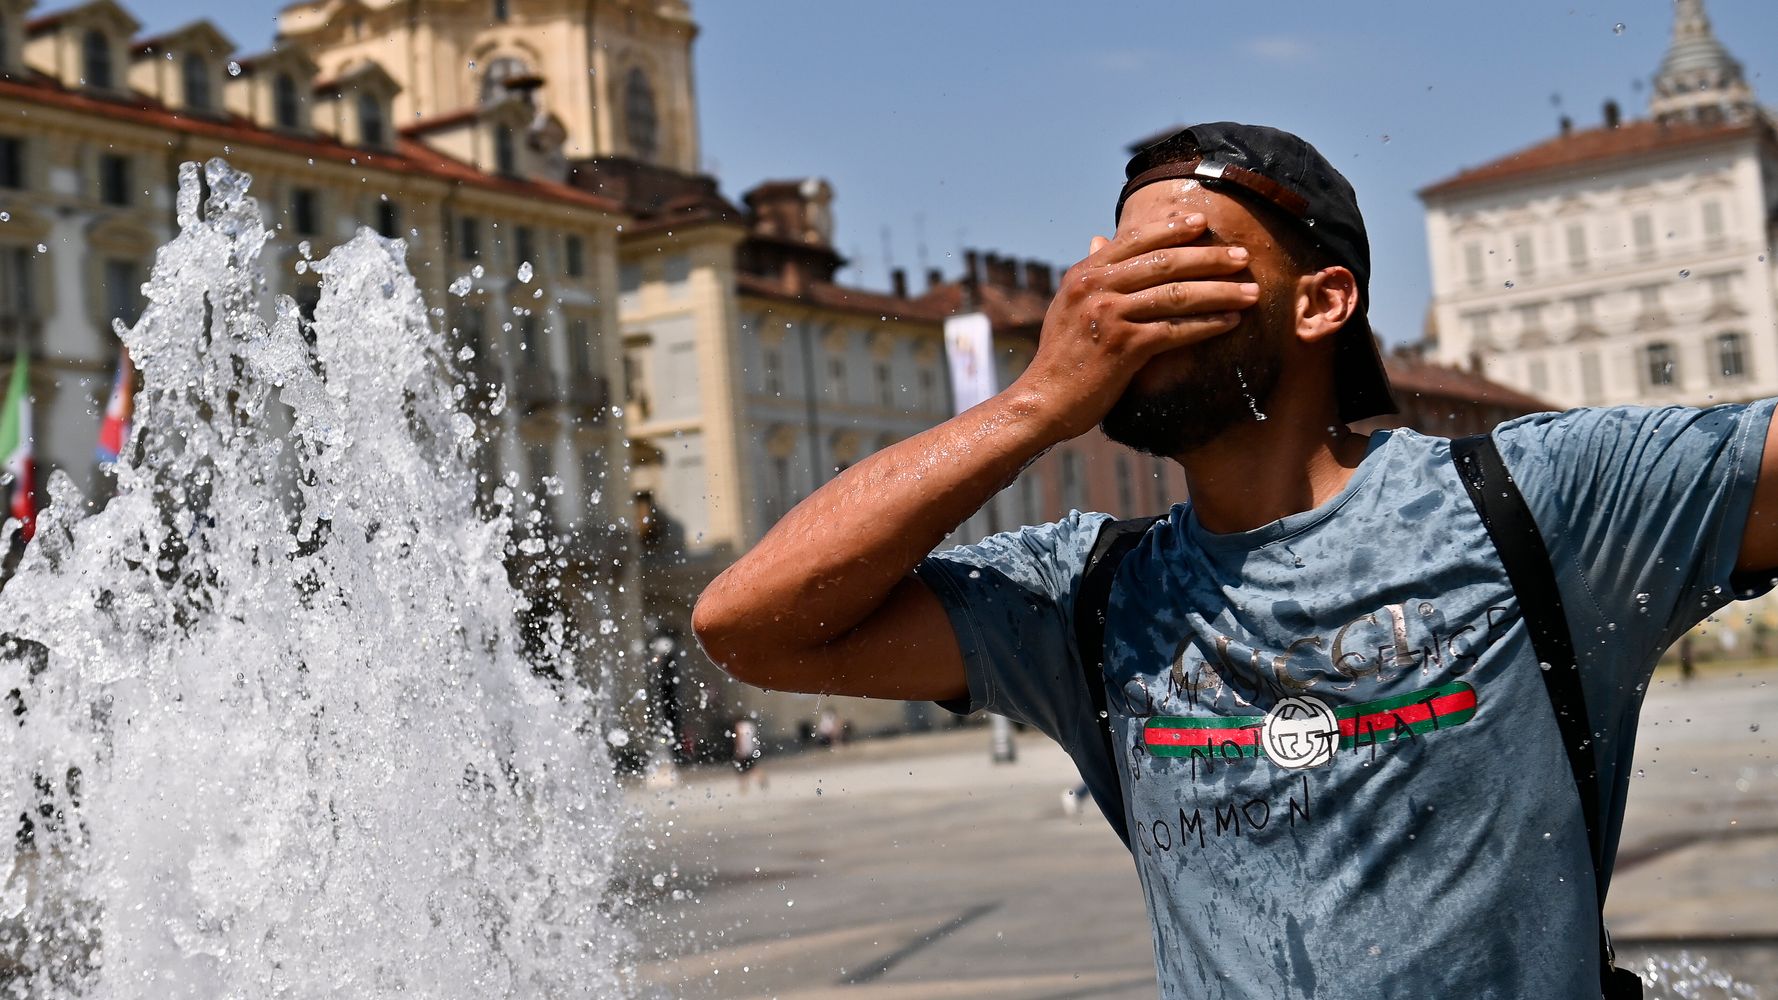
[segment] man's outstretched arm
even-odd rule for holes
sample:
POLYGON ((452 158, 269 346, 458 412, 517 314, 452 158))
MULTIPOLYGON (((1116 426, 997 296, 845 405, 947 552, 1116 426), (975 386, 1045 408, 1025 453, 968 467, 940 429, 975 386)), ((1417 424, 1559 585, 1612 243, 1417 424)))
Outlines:
POLYGON ((1204 219, 1196 215, 1133 230, 1111 242, 1096 238, 1091 256, 1070 269, 1046 317, 1037 356, 1011 388, 952 420, 885 449, 846 470, 798 505, 700 595, 692 625, 710 657, 737 678, 766 688, 911 700, 948 700, 968 694, 962 655, 942 605, 911 572, 919 561, 1044 450, 1096 426, 1139 368, 1156 354, 1229 331, 1241 311, 1257 301, 1257 285, 1227 279, 1247 268, 1246 251, 1225 246, 1187 245, 1205 238, 1204 219))

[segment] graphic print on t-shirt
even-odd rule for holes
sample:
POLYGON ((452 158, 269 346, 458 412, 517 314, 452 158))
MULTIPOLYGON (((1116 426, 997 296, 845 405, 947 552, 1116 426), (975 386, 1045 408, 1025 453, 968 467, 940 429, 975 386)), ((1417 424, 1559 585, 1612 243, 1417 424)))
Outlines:
POLYGON ((1143 741, 1151 757, 1224 760, 1265 757, 1281 767, 1294 770, 1321 766, 1331 761, 1338 750, 1351 750, 1453 728, 1471 720, 1479 708, 1475 687, 1460 680, 1406 694, 1334 709, 1316 697, 1304 695, 1281 699, 1265 716, 1152 716, 1143 723, 1143 741))

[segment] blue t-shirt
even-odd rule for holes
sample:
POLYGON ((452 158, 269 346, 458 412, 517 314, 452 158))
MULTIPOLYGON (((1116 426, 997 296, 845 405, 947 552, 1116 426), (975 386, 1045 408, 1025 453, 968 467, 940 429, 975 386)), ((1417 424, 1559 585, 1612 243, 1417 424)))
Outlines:
MULTIPOLYGON (((1149 530, 1118 570, 1107 614, 1105 676, 1119 762, 1093 794, 1123 809, 1150 917, 1163 998, 1598 997, 1596 883, 1573 779, 1523 617, 1497 554, 1453 466, 1447 440, 1399 430, 1373 434, 1368 453, 1341 493, 1321 506, 1247 532, 1210 534, 1183 503, 1149 530)), ((1710 408, 1611 408, 1529 416, 1497 428, 1494 438, 1547 543, 1570 622, 1602 772, 1597 793, 1610 845, 1618 839, 1638 708, 1658 656, 1685 631, 1734 598, 1731 582, 1773 402, 1710 408)), ((1025 528, 931 556, 917 570, 946 607, 967 664, 971 709, 998 712, 1043 730, 1085 763, 1104 759, 1075 645, 1072 615, 1081 569, 1106 516, 1075 513, 1057 523, 1025 528)))

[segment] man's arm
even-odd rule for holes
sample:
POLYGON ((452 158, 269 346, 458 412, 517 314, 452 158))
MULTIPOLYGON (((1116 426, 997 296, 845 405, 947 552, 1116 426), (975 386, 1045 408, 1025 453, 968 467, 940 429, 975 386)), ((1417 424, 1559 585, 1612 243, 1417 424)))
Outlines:
POLYGON ((1204 218, 1190 215, 1132 231, 1111 242, 1095 238, 1092 254, 1069 271, 1045 319, 1037 356, 1013 386, 978 407, 855 464, 804 500, 704 591, 694 611, 693 626, 710 657, 737 678, 767 688, 912 700, 949 700, 968 693, 961 651, 941 604, 911 572, 921 559, 1047 448, 1094 427, 1149 357, 1229 331, 1241 311, 1257 301, 1257 285, 1227 280, 1247 268, 1246 251, 1226 246, 1186 246, 1204 237, 1204 218))
POLYGON ((1778 420, 1767 428, 1752 504, 1742 538, 1736 569, 1739 574, 1778 570, 1778 420))

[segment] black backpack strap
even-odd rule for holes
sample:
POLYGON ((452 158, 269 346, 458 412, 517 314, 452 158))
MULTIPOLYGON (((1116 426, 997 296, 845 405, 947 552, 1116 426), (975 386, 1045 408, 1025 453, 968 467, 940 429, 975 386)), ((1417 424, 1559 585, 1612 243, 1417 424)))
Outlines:
POLYGON ((1572 637, 1550 556, 1530 510, 1489 433, 1452 440, 1451 452, 1459 475, 1501 559, 1527 625, 1580 801, 1594 872, 1600 918, 1602 995, 1611 998, 1641 996, 1641 981, 1631 973, 1614 968, 1614 956, 1603 920, 1606 887, 1602 825, 1599 813, 1598 774, 1593 738, 1572 637))
MULTIPOLYGON (((1106 617, 1114 579, 1123 560, 1160 516, 1110 521, 1102 525, 1083 570, 1074 605, 1075 637, 1083 679, 1092 702, 1093 715, 1113 777, 1121 774, 1121 757, 1115 744, 1104 677, 1104 648, 1106 617)), ((1130 835, 1120 802, 1098 801, 1098 806, 1127 849, 1130 845, 1130 835)))

